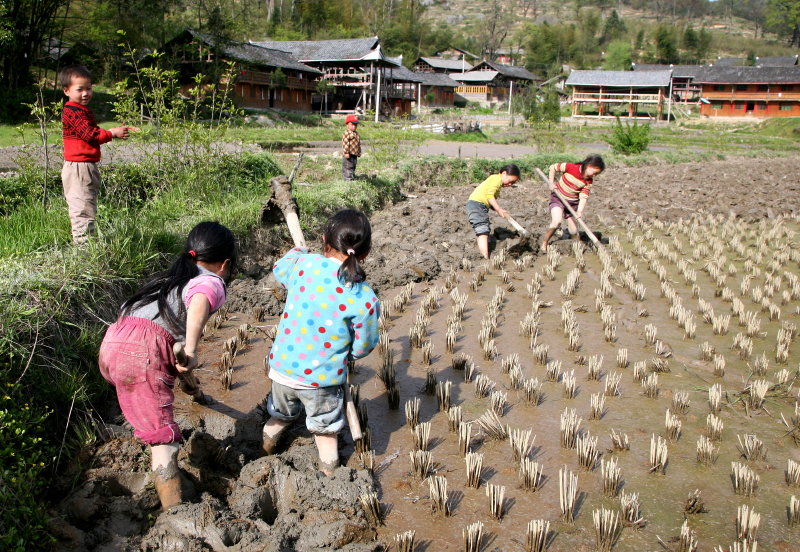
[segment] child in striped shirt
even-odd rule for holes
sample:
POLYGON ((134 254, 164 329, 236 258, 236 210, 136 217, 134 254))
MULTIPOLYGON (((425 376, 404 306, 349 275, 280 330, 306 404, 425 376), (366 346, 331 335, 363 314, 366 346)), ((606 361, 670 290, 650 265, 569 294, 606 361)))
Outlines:
POLYGON ((549 241, 560 226, 563 219, 565 219, 571 235, 574 240, 579 240, 580 237, 576 223, 572 216, 556 193, 558 191, 575 211, 578 218, 582 217, 587 203, 594 177, 600 174, 605 168, 605 163, 600 155, 589 155, 580 164, 568 163, 562 163, 554 164, 549 167, 549 186, 551 193, 549 208, 551 215, 551 222, 541 244, 541 250, 546 253, 549 241), (557 182, 555 177, 558 172, 562 173, 560 178, 557 182))
POLYGON ((306 248, 294 248, 272 266, 275 278, 287 291, 286 305, 268 359, 272 386, 266 407, 271 417, 264 426, 262 447, 265 454, 272 454, 283 430, 305 410, 307 428, 314 436, 319 455, 319 469, 326 475, 331 475, 339 464, 337 434, 345 424, 344 401, 348 360, 363 358, 371 352, 378 342, 379 303, 376 294, 365 281, 365 273, 361 265, 371 249, 371 227, 365 215, 357 210, 342 210, 329 220, 323 233, 323 254, 310 253, 306 248))

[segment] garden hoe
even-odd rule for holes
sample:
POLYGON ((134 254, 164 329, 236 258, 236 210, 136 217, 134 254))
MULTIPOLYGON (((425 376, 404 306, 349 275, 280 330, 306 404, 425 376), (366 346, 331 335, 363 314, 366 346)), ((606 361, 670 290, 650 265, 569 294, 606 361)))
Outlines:
MULTIPOLYGON (((583 220, 577 216, 574 210, 563 196, 558 190, 554 190, 554 192, 564 206, 575 219, 596 247, 600 250, 604 249, 603 245, 583 220)), ((549 188, 549 179, 538 167, 534 170, 549 188)))

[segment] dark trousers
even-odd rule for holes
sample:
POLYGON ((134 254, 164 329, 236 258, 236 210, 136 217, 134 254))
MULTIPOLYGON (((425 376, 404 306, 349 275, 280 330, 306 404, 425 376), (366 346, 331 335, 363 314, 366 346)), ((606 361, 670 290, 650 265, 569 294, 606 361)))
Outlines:
POLYGON ((350 155, 348 158, 343 156, 342 161, 342 173, 344 179, 349 181, 355 179, 355 173, 357 162, 357 156, 350 155))

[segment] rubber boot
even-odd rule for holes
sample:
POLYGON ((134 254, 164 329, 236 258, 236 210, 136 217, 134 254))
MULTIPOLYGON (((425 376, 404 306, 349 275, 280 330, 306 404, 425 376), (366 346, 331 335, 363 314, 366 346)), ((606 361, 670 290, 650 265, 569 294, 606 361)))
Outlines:
POLYGON ((541 245, 541 251, 546 252, 549 241, 553 236, 558 228, 551 228, 544 234, 541 245))
POLYGON ((155 487, 164 512, 172 507, 182 503, 181 482, 180 477, 177 475, 166 480, 157 474, 155 477, 155 487))

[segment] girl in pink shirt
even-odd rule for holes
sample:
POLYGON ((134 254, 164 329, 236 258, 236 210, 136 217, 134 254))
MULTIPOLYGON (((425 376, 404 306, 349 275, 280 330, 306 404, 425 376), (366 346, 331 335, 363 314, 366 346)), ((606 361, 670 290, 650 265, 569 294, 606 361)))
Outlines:
POLYGON ((117 321, 108 328, 99 351, 99 367, 104 378, 114 385, 123 415, 134 428, 134 435, 151 447, 151 465, 159 498, 164 509, 179 503, 181 499, 177 454, 182 438, 181 432, 173 417, 174 383, 179 372, 186 372, 196 366, 196 348, 209 315, 221 307, 226 297, 226 281, 236 269, 236 249, 234 236, 229 229, 216 222, 201 222, 190 231, 184 249, 168 270, 147 283, 123 304, 117 321), (185 340, 186 366, 177 365, 173 350, 175 342, 185 340))

